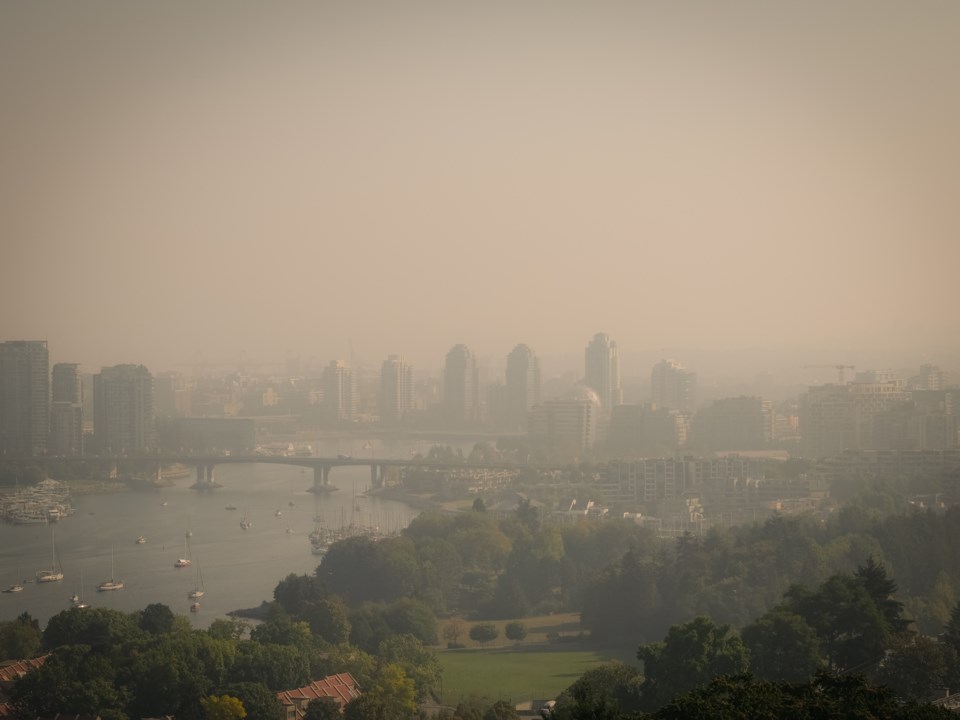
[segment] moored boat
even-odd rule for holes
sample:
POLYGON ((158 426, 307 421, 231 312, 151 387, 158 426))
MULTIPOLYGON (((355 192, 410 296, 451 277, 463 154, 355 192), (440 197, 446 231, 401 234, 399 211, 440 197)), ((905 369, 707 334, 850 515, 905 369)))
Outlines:
POLYGON ((52 562, 51 569, 38 571, 35 577, 36 582, 41 583, 61 581, 65 578, 57 558, 55 539, 55 534, 52 532, 52 562))
POLYGON ((124 585, 123 580, 117 580, 115 576, 114 565, 114 554, 112 549, 111 552, 111 579, 103 582, 98 585, 98 591, 113 591, 123 589, 124 585))

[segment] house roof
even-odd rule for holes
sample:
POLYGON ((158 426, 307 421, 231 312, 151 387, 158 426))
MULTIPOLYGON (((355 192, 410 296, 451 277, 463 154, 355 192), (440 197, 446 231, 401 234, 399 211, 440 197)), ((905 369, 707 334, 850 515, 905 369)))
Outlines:
POLYGON ((293 705, 296 711, 297 718, 301 717, 310 701, 325 698, 333 699, 341 708, 360 695, 360 689, 356 681, 350 673, 340 673, 317 680, 304 687, 277 693, 278 700, 285 706, 293 705))
POLYGON ((0 663, 0 684, 7 683, 11 683, 24 675, 28 672, 38 668, 43 665, 49 655, 45 655, 40 657, 24 660, 20 660, 8 661, 0 663))

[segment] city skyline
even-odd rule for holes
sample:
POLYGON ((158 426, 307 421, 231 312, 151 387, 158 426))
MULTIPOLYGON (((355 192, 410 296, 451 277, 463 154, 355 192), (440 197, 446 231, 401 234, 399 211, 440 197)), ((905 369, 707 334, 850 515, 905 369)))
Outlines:
POLYGON ((583 4, 560 2, 461 7, 290 3, 282 13, 256 3, 214 0, 193 6, 170 5, 5 3, 0 9, 0 87, 4 92, 0 227, 5 261, 0 272, 1 337, 50 339, 53 362, 79 362, 86 368, 140 362, 160 370, 239 358, 282 363, 287 357, 362 358, 373 368, 394 352, 426 371, 438 368, 451 343, 466 342, 480 361, 502 357, 519 342, 535 347, 545 375, 561 371, 600 327, 619 342, 623 377, 643 374, 657 356, 677 357, 703 374, 707 355, 757 363, 749 372, 810 364, 960 366, 952 271, 960 259, 960 216, 951 195, 960 182, 960 75, 953 60, 960 6, 941 3, 817 2, 781 7, 760 3, 583 4))

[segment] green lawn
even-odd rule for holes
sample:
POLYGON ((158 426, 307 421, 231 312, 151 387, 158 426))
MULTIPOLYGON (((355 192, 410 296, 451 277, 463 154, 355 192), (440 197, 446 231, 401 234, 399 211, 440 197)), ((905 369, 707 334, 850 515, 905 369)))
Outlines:
POLYGON ((439 651, 439 656, 443 669, 443 703, 454 705, 462 699, 475 695, 494 699, 506 699, 516 703, 524 700, 553 698, 594 665, 614 659, 635 663, 635 647, 612 652, 585 648, 579 644, 556 646, 537 643, 536 645, 524 644, 515 647, 473 648, 439 651))

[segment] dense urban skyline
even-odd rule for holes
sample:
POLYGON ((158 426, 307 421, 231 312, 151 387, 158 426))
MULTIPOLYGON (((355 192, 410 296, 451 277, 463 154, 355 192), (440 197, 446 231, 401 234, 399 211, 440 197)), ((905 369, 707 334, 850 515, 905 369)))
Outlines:
POLYGON ((283 11, 255 3, 214 1, 197 4, 86 4, 4 3, 0 10, 0 86, 4 93, 0 203, 2 337, 50 339, 53 359, 90 366, 140 362, 159 369, 208 360, 360 357, 375 367, 390 353, 403 353, 417 368, 438 367, 451 344, 465 342, 479 358, 502 357, 519 341, 536 348, 547 374, 581 353, 582 341, 600 330, 619 340, 625 377, 666 356, 704 370, 703 354, 754 361, 759 367, 843 362, 860 366, 959 365, 953 274, 960 258, 960 218, 952 195, 960 180, 960 81, 954 57, 960 6, 944 3, 816 2, 773 7, 766 3, 490 3, 474 6, 285 2, 283 11))

